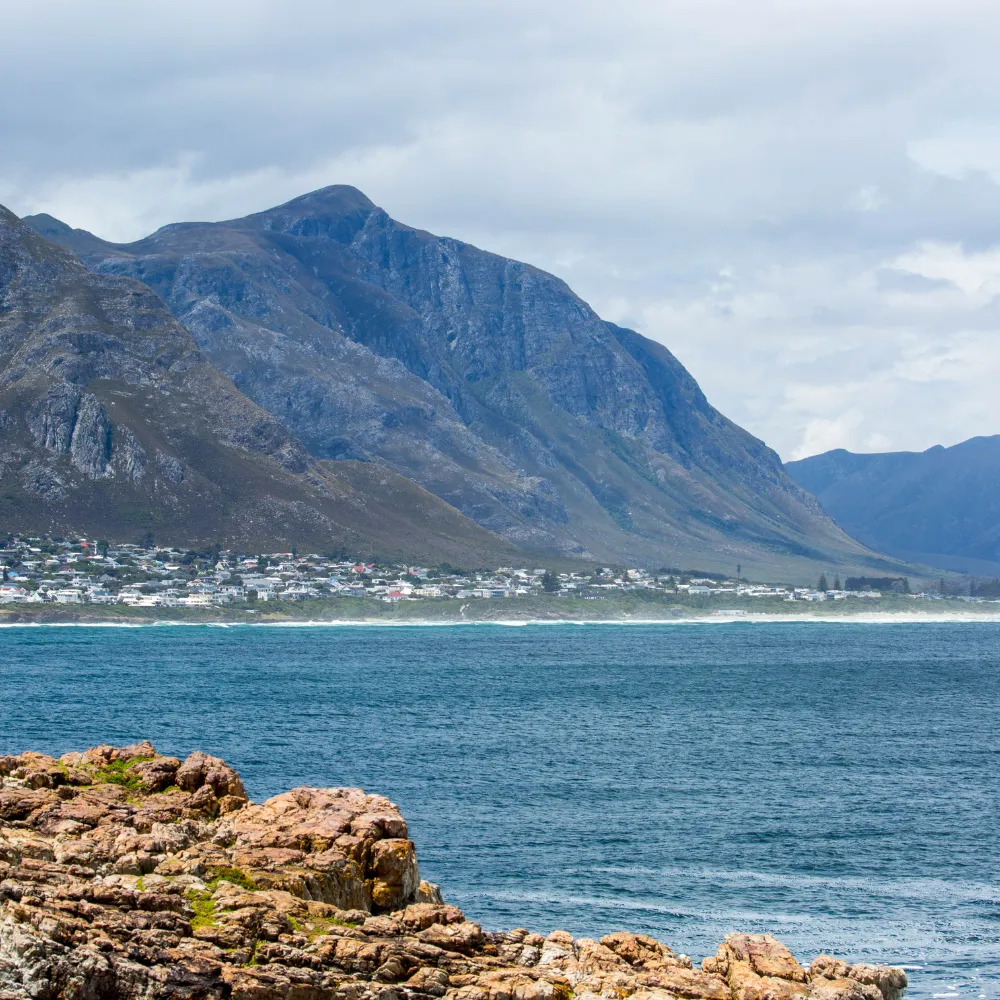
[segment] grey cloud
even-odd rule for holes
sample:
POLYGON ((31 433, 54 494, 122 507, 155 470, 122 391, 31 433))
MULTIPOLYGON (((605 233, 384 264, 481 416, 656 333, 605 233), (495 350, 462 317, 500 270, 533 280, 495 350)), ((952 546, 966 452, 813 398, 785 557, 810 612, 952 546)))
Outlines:
POLYGON ((994 311, 946 287, 946 279, 902 271, 893 261, 924 243, 954 244, 970 255, 1000 244, 1000 159, 975 145, 996 120, 1000 10, 979 0, 938 0, 713 2, 452 2, 353 4, 337 2, 135 4, 57 0, 7 11, 0 87, 16 99, 0 102, 0 198, 18 212, 46 211, 111 238, 130 238, 182 217, 222 218, 256 210, 330 182, 354 183, 401 220, 553 269, 602 312, 667 343, 692 369, 718 406, 787 455, 818 442, 853 447, 921 448, 1000 429, 1000 405, 979 396, 982 373, 994 367, 989 338, 994 311), (940 170, 921 151, 957 132, 977 156, 940 170), (939 418, 913 420, 933 403, 939 418))

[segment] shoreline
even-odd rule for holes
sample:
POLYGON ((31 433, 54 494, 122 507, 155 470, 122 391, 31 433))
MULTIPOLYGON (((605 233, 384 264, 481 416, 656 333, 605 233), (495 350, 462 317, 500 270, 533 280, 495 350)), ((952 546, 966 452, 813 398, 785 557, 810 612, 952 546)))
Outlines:
POLYGON ((615 929, 599 938, 575 937, 567 931, 488 930, 445 901, 440 886, 422 879, 407 823, 395 802, 360 788, 297 786, 258 803, 251 801, 239 774, 224 760, 197 750, 182 758, 163 756, 146 740, 124 747, 105 745, 56 757, 29 751, 0 758, 0 791, 9 804, 0 831, 11 843, 3 863, 8 894, 0 899, 0 982, 15 988, 10 998, 42 995, 25 987, 43 983, 46 996, 77 996, 61 984, 98 983, 98 995, 127 1000, 165 1000, 182 996, 218 1000, 287 1000, 294 996, 355 1000, 567 1000, 633 996, 638 1000, 710 1000, 745 995, 817 1000, 902 1000, 909 980, 903 967, 837 959, 824 951, 802 966, 789 949, 769 934, 732 932, 699 964, 651 936, 615 929), (42 849, 55 859, 42 867, 34 857, 42 849))
POLYGON ((369 627, 499 625, 511 627, 564 624, 589 625, 667 625, 837 622, 841 623, 1000 622, 1000 602, 966 601, 959 598, 919 599, 889 593, 877 598, 814 602, 738 598, 734 595, 690 596, 631 592, 594 600, 555 595, 497 599, 377 601, 370 598, 341 597, 307 601, 275 601, 190 608, 104 604, 0 604, 0 629, 15 627, 64 626, 147 627, 157 625, 324 627, 369 627))
POLYGON ((943 613, 891 611, 817 615, 761 613, 748 613, 744 615, 721 615, 709 614, 667 618, 628 616, 612 618, 573 618, 567 617, 521 618, 412 618, 389 620, 382 618, 301 619, 277 618, 267 620, 208 618, 191 619, 150 617, 121 618, 114 620, 82 616, 30 621, 0 621, 0 629, 57 627, 114 628, 188 627, 235 628, 355 628, 364 627, 387 628, 466 627, 591 626, 666 626, 764 624, 939 624, 958 623, 981 624, 1000 623, 1000 611, 983 613, 947 612, 943 613))

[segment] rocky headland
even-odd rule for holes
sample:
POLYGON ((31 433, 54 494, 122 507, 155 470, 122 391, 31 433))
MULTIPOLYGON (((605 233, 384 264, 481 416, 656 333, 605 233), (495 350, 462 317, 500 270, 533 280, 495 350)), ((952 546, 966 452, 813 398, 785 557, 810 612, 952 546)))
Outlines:
POLYGON ((903 970, 818 956, 805 969, 781 943, 766 935, 731 934, 700 966, 648 936, 616 931, 596 940, 556 931, 544 936, 521 929, 488 932, 442 900, 438 887, 420 880, 415 850, 400 812, 388 799, 356 789, 297 788, 257 804, 250 802, 238 774, 221 760, 196 751, 185 760, 159 755, 148 742, 121 748, 103 746, 57 758, 34 752, 0 758, 0 1000, 203 1000, 232 997, 248 1000, 598 1000, 900 1000, 907 981, 903 970))

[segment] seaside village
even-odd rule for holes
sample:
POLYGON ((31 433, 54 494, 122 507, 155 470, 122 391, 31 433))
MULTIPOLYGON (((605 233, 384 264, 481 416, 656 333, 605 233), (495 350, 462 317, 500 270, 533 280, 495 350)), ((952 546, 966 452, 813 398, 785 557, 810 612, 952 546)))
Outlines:
POLYGON ((136 607, 198 607, 245 606, 274 601, 305 601, 338 598, 367 598, 385 602, 462 599, 510 599, 538 594, 596 600, 622 593, 639 591, 678 598, 724 596, 792 601, 814 601, 881 597, 881 590, 842 590, 839 579, 818 581, 823 589, 797 588, 751 584, 739 578, 725 579, 666 569, 654 572, 636 568, 603 568, 590 572, 552 572, 544 568, 500 568, 488 571, 465 572, 447 565, 428 567, 374 564, 294 551, 248 556, 217 549, 201 552, 83 539, 68 540, 12 537, 0 540, 0 563, 3 567, 0 603, 115 604, 136 607))

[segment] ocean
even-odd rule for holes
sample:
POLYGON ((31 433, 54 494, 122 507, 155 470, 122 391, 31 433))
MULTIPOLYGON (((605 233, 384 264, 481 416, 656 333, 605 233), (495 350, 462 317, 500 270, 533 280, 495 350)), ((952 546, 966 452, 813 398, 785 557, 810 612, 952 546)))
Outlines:
POLYGON ((409 821, 424 877, 442 884, 445 897, 489 928, 564 929, 596 937, 618 928, 647 932, 699 961, 731 930, 771 931, 806 962, 822 950, 847 959, 902 964, 910 972, 910 997, 994 998, 1000 995, 1000 623, 737 622, 647 625, 278 626, 20 627, 0 629, 0 754, 33 749, 55 754, 92 745, 151 739, 160 751, 180 756, 201 748, 235 765, 256 801, 299 784, 360 786, 392 797, 409 821))

